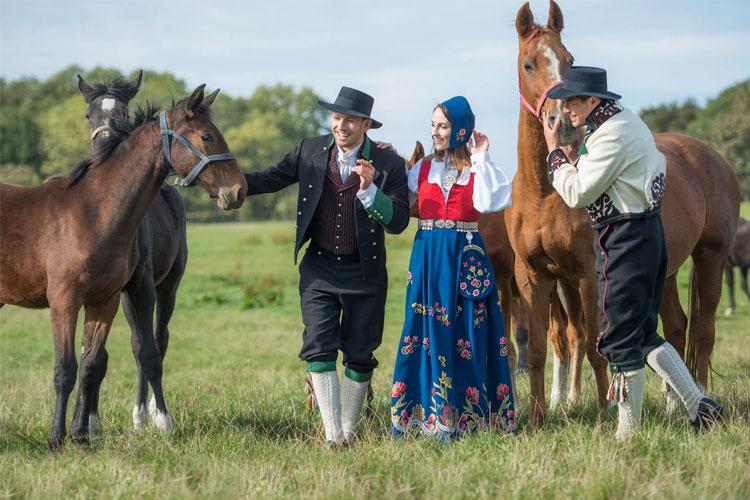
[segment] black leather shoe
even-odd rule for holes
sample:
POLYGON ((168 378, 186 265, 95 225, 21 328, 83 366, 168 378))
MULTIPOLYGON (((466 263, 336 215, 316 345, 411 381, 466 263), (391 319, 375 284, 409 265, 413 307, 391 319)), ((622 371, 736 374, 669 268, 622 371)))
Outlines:
POLYGON ((699 403, 698 413, 696 418, 691 423, 693 430, 697 433, 703 430, 707 429, 716 424, 721 424, 723 421, 723 409, 721 405, 709 398, 703 397, 699 403))

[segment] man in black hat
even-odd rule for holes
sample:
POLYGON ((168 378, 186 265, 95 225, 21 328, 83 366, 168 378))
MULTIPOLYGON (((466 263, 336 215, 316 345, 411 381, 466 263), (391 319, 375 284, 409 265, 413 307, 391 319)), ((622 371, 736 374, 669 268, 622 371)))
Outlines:
POLYGON ((543 118, 544 132, 549 152, 547 159, 549 180, 568 206, 574 208, 585 207, 593 225, 595 237, 596 269, 599 276, 598 292, 602 315, 597 349, 609 361, 614 377, 608 396, 619 404, 617 439, 629 437, 640 425, 646 363, 675 390, 688 411, 693 427, 697 430, 721 419, 721 406, 703 395, 675 349, 657 334, 658 317, 667 269, 667 252, 660 212, 665 187, 666 159, 656 146, 652 133, 639 117, 619 104, 620 95, 607 90, 606 71, 600 68, 572 66, 568 69, 561 84, 549 92, 549 98, 563 100, 563 112, 568 115, 574 127, 584 127, 584 137, 577 161, 570 159, 558 144, 559 117, 551 125, 546 114, 543 118))
POLYGON ((370 116, 374 100, 369 94, 343 86, 333 104, 319 100, 320 105, 331 111, 331 134, 305 139, 279 163, 263 171, 246 174, 249 195, 278 191, 294 183, 299 185, 294 263, 304 242, 311 241, 299 266, 301 307, 304 326, 302 347, 299 357, 306 362, 325 429, 328 446, 351 444, 363 401, 374 369, 378 363, 372 352, 381 344, 387 287, 386 258, 384 232, 399 234, 407 227, 409 219, 408 194, 404 160, 392 151, 374 147, 366 131, 383 126, 370 116), (340 385, 336 370, 336 361, 339 349, 343 352, 344 378, 340 385))

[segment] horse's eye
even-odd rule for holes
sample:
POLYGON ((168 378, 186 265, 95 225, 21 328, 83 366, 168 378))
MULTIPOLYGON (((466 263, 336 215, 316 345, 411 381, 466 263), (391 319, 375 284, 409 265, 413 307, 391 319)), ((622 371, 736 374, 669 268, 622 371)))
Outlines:
POLYGON ((85 116, 86 119, 90 119, 90 116, 87 112, 85 116))
POLYGON ((212 138, 210 134, 204 134, 201 136, 201 140, 204 142, 212 142, 212 138))
POLYGON ((525 71, 530 72, 534 69, 534 65, 530 62, 527 61, 523 63, 523 67, 525 71))

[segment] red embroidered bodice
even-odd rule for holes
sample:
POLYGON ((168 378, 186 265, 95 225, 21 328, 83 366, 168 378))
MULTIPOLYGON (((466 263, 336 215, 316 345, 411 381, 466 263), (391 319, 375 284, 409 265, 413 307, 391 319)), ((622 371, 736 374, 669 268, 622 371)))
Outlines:
POLYGON ((473 197, 474 174, 470 172, 470 181, 465 185, 454 184, 451 188, 446 201, 441 186, 429 182, 428 178, 432 163, 430 159, 422 159, 418 180, 419 217, 425 219, 440 219, 471 222, 478 222, 479 212, 474 208, 473 197))

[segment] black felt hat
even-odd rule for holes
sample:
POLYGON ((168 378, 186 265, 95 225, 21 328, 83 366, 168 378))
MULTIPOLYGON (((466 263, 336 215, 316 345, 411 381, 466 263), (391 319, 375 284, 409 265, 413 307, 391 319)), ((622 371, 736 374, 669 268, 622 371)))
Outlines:
POLYGON ((578 96, 595 96, 604 99, 620 99, 621 96, 607 90, 607 77, 606 70, 600 68, 583 66, 571 66, 564 75, 563 82, 548 93, 548 97, 554 99, 563 99, 578 96))
POLYGON ((340 90, 336 100, 332 103, 327 102, 320 100, 318 101, 321 106, 331 111, 350 116, 365 118, 372 120, 371 128, 376 129, 381 127, 382 123, 372 118, 370 115, 374 101, 374 98, 368 94, 349 87, 343 86, 340 90))

